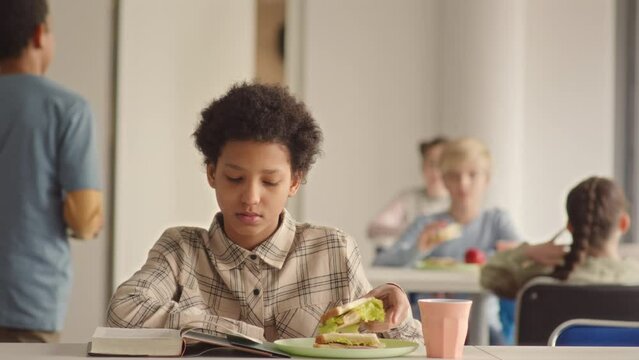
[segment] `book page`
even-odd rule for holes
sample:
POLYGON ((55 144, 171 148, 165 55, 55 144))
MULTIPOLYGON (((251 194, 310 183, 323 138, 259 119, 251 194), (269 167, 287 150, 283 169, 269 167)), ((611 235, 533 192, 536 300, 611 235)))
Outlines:
POLYGON ((214 332, 229 336, 233 336, 237 338, 242 338, 247 340, 256 344, 260 344, 263 342, 260 340, 241 333, 235 330, 218 325, 217 325, 215 329, 211 330, 195 327, 189 327, 181 329, 181 334, 183 337, 185 333, 190 332, 195 332, 203 334, 209 334, 213 336, 214 332))
MULTIPOLYGON (((226 335, 226 337, 220 337, 204 333, 195 329, 191 329, 187 331, 183 331, 182 335, 185 340, 194 340, 216 346, 230 348, 243 352, 261 356, 274 357, 291 357, 286 354, 277 350, 272 344, 252 341, 250 338, 241 335, 226 335)), ((189 347, 193 347, 192 343, 186 346, 189 347)), ((192 351, 187 350, 187 354, 192 351)))

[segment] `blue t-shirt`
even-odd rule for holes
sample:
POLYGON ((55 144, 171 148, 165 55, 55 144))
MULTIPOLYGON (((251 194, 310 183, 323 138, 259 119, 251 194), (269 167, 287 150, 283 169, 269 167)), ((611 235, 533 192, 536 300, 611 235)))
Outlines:
POLYGON ((47 331, 59 331, 63 326, 71 282, 70 250, 63 215, 63 203, 66 192, 83 189, 100 189, 93 117, 86 101, 49 80, 39 76, 17 74, 0 76, 0 327, 47 331))
POLYGON ((377 255, 374 262, 375 266, 390 266, 413 267, 417 261, 426 257, 450 257, 460 261, 464 261, 465 251, 472 247, 480 249, 488 256, 494 253, 497 241, 514 241, 520 239, 509 216, 505 211, 498 209, 483 210, 479 216, 469 223, 463 226, 461 236, 455 239, 444 242, 426 254, 419 251, 418 244, 419 236, 427 225, 436 221, 455 222, 448 212, 418 217, 408 228, 395 244, 377 255))

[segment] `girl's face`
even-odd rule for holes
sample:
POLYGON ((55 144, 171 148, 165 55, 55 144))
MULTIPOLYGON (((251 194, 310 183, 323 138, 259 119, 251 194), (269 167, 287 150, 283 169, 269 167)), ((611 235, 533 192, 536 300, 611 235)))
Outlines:
POLYGON ((481 202, 489 181, 489 175, 483 160, 477 161, 466 161, 457 165, 450 169, 443 175, 444 183, 450 194, 452 206, 465 208, 473 208, 481 205, 481 202))
POLYGON ((298 174, 292 174, 288 148, 278 143, 268 142, 242 141, 229 141, 223 148, 216 164, 207 166, 207 175, 210 186, 216 190, 216 198, 224 219, 224 231, 229 238, 243 248, 252 249, 268 238, 278 227, 279 217, 285 206, 288 198, 294 195, 300 186, 301 178, 298 174))
POLYGON ((423 175, 426 187, 443 187, 443 184, 441 172, 439 169, 439 162, 441 155, 443 151, 444 145, 437 145, 428 150, 424 155, 422 167, 423 175))

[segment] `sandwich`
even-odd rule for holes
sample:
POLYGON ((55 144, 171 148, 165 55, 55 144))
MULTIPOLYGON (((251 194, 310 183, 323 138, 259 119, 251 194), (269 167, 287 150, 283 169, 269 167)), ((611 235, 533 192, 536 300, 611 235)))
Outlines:
POLYGON ((364 334, 359 334, 359 328, 362 323, 384 320, 385 314, 382 301, 372 297, 366 297, 352 302, 329 309, 320 319, 319 334, 316 338, 314 346, 319 347, 356 348, 378 348, 384 346, 374 333, 364 334))
POLYGON ((445 226, 437 231, 435 235, 436 239, 434 240, 438 243, 440 243, 460 237, 462 233, 462 226, 457 223, 450 223, 445 226))
POLYGON ((376 334, 372 333, 327 333, 318 335, 315 340, 314 347, 323 348, 321 347, 336 348, 359 349, 381 348, 385 345, 380 342, 376 334))
POLYGON ((357 333, 360 324, 364 322, 377 321, 384 321, 385 315, 382 301, 373 297, 365 297, 330 309, 321 316, 320 321, 319 333, 322 334, 338 332, 347 333, 357 333))

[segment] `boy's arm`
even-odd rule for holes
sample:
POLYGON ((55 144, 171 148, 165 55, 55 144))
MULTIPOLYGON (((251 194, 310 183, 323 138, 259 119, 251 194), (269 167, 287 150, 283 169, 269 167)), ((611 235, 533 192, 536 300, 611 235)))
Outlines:
POLYGON ((95 237, 103 225, 103 211, 102 194, 100 190, 100 162, 97 154, 96 137, 93 116, 87 102, 79 98, 70 105, 60 110, 61 117, 58 138, 58 178, 65 194, 64 196, 62 213, 65 224, 72 232, 72 236, 79 239, 90 239, 95 237))
POLYGON ((107 315, 107 325, 114 327, 143 328, 170 328, 179 329, 189 327, 201 328, 209 331, 214 335, 227 334, 237 332, 262 340, 264 339, 263 329, 238 320, 218 316, 211 313, 199 293, 187 294, 178 281, 182 267, 190 265, 181 263, 191 261, 191 257, 183 251, 177 241, 172 238, 180 235, 167 230, 150 252, 147 260, 142 269, 138 271, 128 280, 118 287, 110 302, 107 315))
POLYGON ((427 221, 425 217, 422 216, 417 218, 409 227, 395 244, 379 253, 376 257, 373 263, 374 266, 394 266, 399 267, 403 266, 410 267, 421 255, 417 248, 417 243, 421 233, 425 226, 427 221))
POLYGON ((521 242, 521 237, 515 226, 513 221, 508 212, 498 209, 496 213, 495 222, 496 233, 495 240, 494 249, 498 250, 499 245, 508 247, 510 245, 503 245, 508 243, 512 244, 509 248, 514 248, 519 240, 521 242))
POLYGON ((72 231, 72 237, 79 239, 94 239, 101 229, 104 221, 102 199, 102 191, 87 189, 74 191, 67 193, 64 202, 64 219, 66 224, 72 231))

